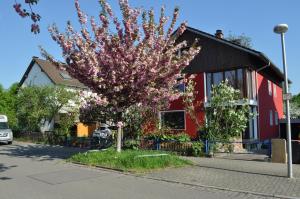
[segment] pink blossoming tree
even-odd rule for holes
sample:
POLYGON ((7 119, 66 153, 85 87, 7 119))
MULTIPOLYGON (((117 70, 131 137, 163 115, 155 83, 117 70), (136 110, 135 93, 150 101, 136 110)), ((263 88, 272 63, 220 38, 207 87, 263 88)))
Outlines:
MULTIPOLYGON (((128 0, 119 0, 122 17, 122 21, 118 19, 112 10, 109 4, 104 0, 99 1, 103 10, 99 15, 99 22, 93 17, 89 18, 90 23, 88 25, 88 16, 81 11, 78 0, 75 0, 75 4, 81 29, 78 33, 68 21, 66 33, 61 33, 55 25, 51 26, 49 30, 54 41, 56 41, 62 49, 63 55, 67 64, 63 65, 65 70, 72 76, 77 79, 107 101, 108 107, 119 113, 119 125, 123 121, 121 113, 131 106, 139 104, 141 106, 150 108, 154 111, 160 110, 166 108, 171 101, 179 97, 179 93, 173 89, 178 76, 200 50, 195 41, 194 45, 188 46, 186 42, 177 43, 176 40, 186 29, 186 23, 182 23, 174 33, 174 29, 178 16, 179 8, 175 8, 169 27, 165 28, 169 19, 164 15, 164 8, 162 6, 158 24, 154 22, 154 10, 145 11, 137 8, 133 8, 129 6, 128 0), (180 53, 177 52, 182 49, 188 49, 180 53)), ((49 59, 55 62, 43 49, 42 53, 49 59)), ((56 62, 58 67, 63 66, 56 62)))
POLYGON ((41 17, 40 15, 34 12, 33 11, 32 6, 36 4, 38 4, 39 0, 25 0, 25 2, 23 3, 27 4, 30 9, 30 11, 27 10, 21 7, 23 6, 15 0, 15 5, 14 3, 13 7, 18 15, 22 17, 23 18, 29 17, 32 21, 33 22, 31 26, 31 32, 35 34, 40 33, 40 28, 38 22, 40 21, 41 17))

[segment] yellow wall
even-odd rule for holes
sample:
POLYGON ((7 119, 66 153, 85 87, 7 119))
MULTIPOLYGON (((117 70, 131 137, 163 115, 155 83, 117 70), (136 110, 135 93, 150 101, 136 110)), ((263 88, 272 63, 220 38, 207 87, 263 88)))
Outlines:
POLYGON ((96 128, 97 127, 96 123, 92 123, 86 124, 82 123, 78 123, 77 126, 77 137, 87 137, 91 136, 93 132, 96 128))

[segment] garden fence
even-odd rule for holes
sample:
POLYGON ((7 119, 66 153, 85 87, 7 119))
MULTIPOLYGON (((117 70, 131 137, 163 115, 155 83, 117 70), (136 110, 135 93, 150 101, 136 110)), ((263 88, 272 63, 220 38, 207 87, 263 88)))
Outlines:
POLYGON ((271 145, 271 140, 269 139, 268 139, 260 141, 261 140, 251 140, 233 141, 229 141, 215 140, 213 141, 205 140, 205 152, 207 155, 212 151, 218 153, 236 153, 243 154, 241 153, 250 154, 264 154, 268 156, 269 157, 271 157, 272 146, 271 145))

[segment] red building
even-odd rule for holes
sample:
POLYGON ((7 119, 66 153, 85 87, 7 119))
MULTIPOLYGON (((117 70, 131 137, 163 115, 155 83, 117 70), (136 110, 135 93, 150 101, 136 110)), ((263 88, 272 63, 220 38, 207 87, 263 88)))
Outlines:
MULTIPOLYGON (((210 94, 212 85, 217 84, 226 79, 229 81, 230 85, 241 91, 241 98, 246 98, 252 112, 255 116, 249 120, 248 127, 242 135, 243 139, 252 140, 262 140, 270 138, 274 138, 279 136, 279 121, 283 116, 282 83, 284 80, 284 75, 275 65, 272 61, 261 52, 248 48, 242 46, 224 39, 222 33, 219 29, 214 36, 212 35, 190 27, 178 38, 178 41, 186 40, 190 45, 197 37, 202 48, 200 52, 183 72, 186 74, 196 74, 196 89, 198 92, 196 99, 204 103, 204 107, 198 111, 198 117, 203 123, 205 120, 205 107, 209 106, 210 94)), ((172 129, 186 132, 194 138, 197 134, 197 130, 195 125, 188 114, 184 110, 182 102, 178 100, 173 102, 169 110, 160 112, 160 119, 162 124, 169 124, 172 129)), ((184 89, 184 84, 178 87, 184 89)))

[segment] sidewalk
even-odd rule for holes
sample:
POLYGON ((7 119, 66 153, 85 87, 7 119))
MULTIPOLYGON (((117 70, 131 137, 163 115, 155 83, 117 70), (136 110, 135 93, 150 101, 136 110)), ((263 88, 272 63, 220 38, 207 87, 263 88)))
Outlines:
POLYGON ((147 174, 146 177, 161 180, 206 187, 215 187, 221 189, 250 193, 257 193, 258 195, 273 196, 280 198, 290 197, 293 198, 300 198, 300 165, 294 165, 294 179, 290 179, 286 178, 287 168, 285 164, 253 161, 223 159, 219 158, 188 158, 197 164, 195 166, 177 169, 170 169, 147 174))

